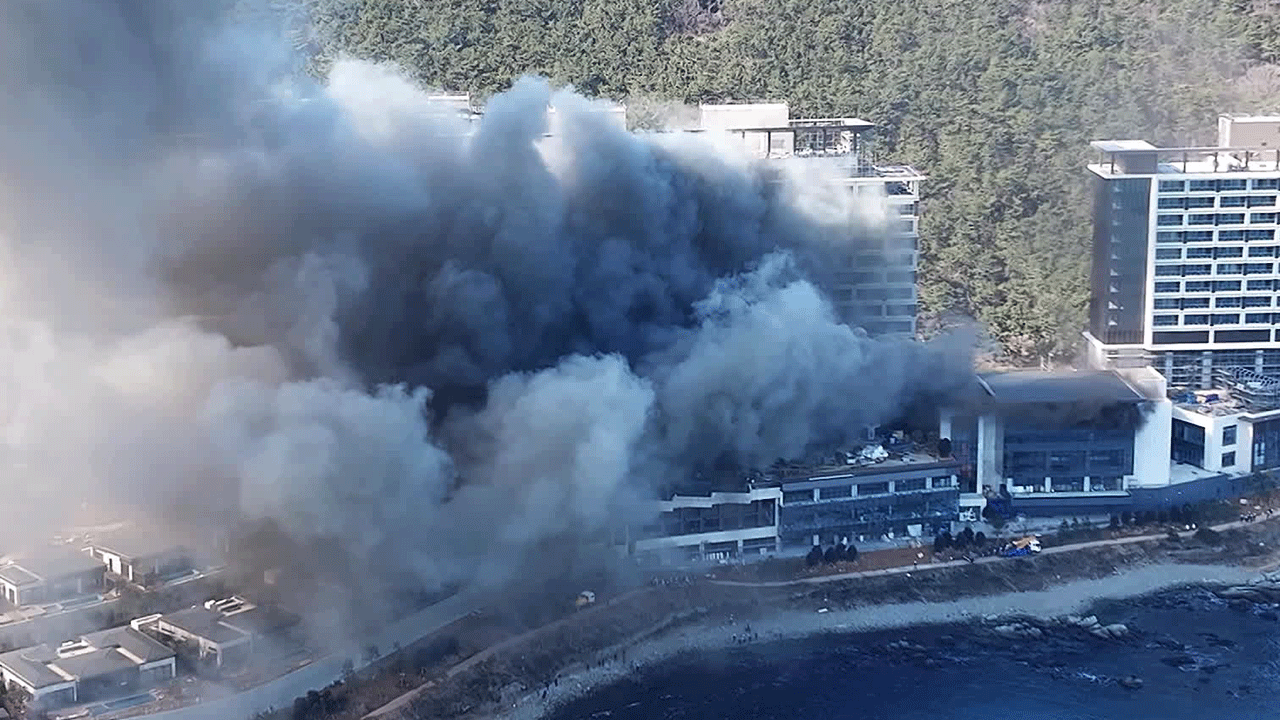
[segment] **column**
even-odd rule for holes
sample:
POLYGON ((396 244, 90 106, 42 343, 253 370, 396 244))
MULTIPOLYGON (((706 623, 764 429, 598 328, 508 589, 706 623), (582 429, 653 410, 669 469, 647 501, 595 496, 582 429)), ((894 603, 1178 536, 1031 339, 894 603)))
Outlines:
POLYGON ((1083 488, 1084 492, 1091 492, 1091 476, 1085 476, 1083 482, 1083 488))
POLYGON ((1200 361, 1200 385, 1201 389, 1212 389, 1212 384, 1213 356, 1212 351, 1202 351, 1200 361))

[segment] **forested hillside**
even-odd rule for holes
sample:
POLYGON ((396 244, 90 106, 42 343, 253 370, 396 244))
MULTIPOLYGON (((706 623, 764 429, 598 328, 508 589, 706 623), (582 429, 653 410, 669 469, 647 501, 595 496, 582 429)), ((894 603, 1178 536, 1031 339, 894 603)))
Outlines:
POLYGON ((1139 136, 1168 144, 1212 141, 1217 111, 1280 111, 1280 74, 1270 65, 1280 54, 1280 0, 504 0, 306 0, 307 21, 294 27, 317 72, 339 53, 397 62, 430 86, 485 95, 500 90, 521 74, 541 73, 590 93, 640 104, 640 100, 709 101, 787 99, 798 116, 859 116, 882 124, 881 156, 913 164, 928 173, 922 223, 922 313, 933 326, 951 316, 974 316, 985 322, 1011 361, 1067 361, 1073 355, 1086 308, 1089 221, 1085 170, 1089 139, 1139 136))

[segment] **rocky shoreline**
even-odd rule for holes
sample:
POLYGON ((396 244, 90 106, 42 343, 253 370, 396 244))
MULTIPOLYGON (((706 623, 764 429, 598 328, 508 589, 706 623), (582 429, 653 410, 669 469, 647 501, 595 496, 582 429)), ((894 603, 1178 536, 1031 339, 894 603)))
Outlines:
POLYGON ((1253 570, 1277 559, 1270 549, 1280 547, 1280 523, 1268 522, 1224 532, 1213 544, 1186 539, 1154 539, 1148 542, 1102 547, 1003 562, 787 587, 732 587, 704 582, 677 589, 662 588, 573 623, 550 636, 541 636, 465 672, 406 709, 404 717, 537 719, 597 688, 683 654, 832 633, 858 633, 964 623, 990 641, 1029 646, 1074 642, 1073 638, 1099 642, 1135 642, 1113 618, 1087 618, 1089 607, 1099 599, 1137 597, 1172 587, 1203 585, 1260 597, 1273 591, 1272 580, 1253 570))

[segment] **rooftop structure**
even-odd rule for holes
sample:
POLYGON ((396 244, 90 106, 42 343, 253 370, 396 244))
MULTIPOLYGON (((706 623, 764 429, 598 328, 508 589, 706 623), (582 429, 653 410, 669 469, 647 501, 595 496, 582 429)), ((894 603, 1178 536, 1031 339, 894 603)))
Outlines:
POLYGON ((84 635, 55 647, 44 644, 0 654, 0 675, 8 688, 20 687, 31 695, 39 707, 50 707, 111 697, 141 685, 147 685, 173 678, 176 670, 175 652, 131 627, 119 627, 84 635))
POLYGON ((90 542, 89 553, 96 558, 116 577, 126 581, 140 584, 188 571, 193 567, 193 553, 186 544, 169 533, 150 528, 133 527, 93 538, 90 542))
POLYGON ((1007 405, 1050 403, 1058 404, 1084 401, 1093 401, 1132 404, 1143 402, 1144 396, 1117 373, 1109 371, 1010 371, 979 374, 978 382, 996 404, 1007 405))

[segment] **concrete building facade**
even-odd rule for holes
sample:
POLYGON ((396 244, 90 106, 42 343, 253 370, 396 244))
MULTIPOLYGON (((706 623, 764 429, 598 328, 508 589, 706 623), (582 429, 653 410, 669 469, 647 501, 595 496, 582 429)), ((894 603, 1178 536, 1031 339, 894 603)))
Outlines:
POLYGON ((1275 300, 1280 287, 1280 246, 1277 199, 1280 194, 1280 117, 1220 116, 1217 147, 1160 148, 1139 140, 1093 142, 1100 161, 1088 166, 1092 178, 1094 224, 1091 317, 1086 337, 1095 366, 1152 364, 1173 387, 1211 388, 1217 369, 1240 367, 1268 375, 1280 375, 1280 310, 1275 300))
POLYGON ((1124 371, 1047 372, 1039 370, 978 374, 973 394, 966 402, 942 412, 939 435, 952 440, 953 451, 961 467, 962 507, 980 510, 993 502, 1025 514, 1060 514, 1087 509, 1098 513, 1131 505, 1134 489, 1167 487, 1171 481, 1169 450, 1172 407, 1160 375, 1149 368, 1124 371))
POLYGON ((915 335, 917 306, 916 275, 918 256, 920 183, 927 178, 909 166, 875 164, 873 154, 875 124, 857 118, 792 119, 787 103, 700 105, 700 130, 738 135, 749 153, 760 158, 805 161, 865 201, 880 206, 886 213, 879 237, 852 244, 824 288, 843 320, 873 333, 915 335))

